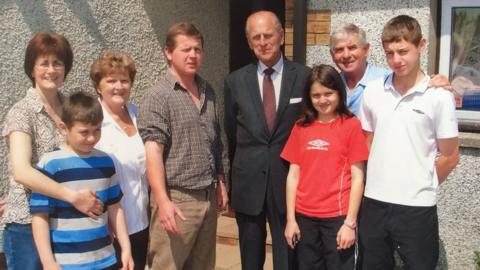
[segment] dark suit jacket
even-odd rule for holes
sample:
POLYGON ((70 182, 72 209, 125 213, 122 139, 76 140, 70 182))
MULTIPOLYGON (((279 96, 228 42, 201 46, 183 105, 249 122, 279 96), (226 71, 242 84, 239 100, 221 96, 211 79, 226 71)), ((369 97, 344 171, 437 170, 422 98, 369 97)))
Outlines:
POLYGON ((300 98, 310 71, 307 67, 290 61, 285 60, 283 70, 280 95, 275 122, 272 134, 268 131, 264 115, 257 74, 257 65, 250 64, 232 73, 226 78, 224 91, 225 105, 225 128, 227 136, 231 161, 230 190, 231 205, 235 211, 250 215, 258 215, 263 208, 268 181, 272 181, 273 190, 275 202, 281 214, 285 214, 286 178, 288 171, 288 163, 280 158, 280 154, 295 122, 298 118, 302 103, 292 103, 292 98, 300 98))

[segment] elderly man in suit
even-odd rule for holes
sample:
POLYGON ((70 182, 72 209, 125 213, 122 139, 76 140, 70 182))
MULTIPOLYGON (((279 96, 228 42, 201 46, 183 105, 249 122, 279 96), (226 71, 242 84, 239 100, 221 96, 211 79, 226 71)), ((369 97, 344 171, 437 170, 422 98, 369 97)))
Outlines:
POLYGON ((225 81, 225 128, 229 144, 230 156, 232 164, 231 179, 231 206, 235 210, 239 233, 242 268, 250 270, 263 269, 265 257, 266 222, 268 219, 272 240, 274 269, 292 269, 292 257, 283 234, 285 226, 285 188, 288 165, 279 155, 299 114, 303 88, 309 74, 309 68, 285 59, 280 51, 284 41, 284 34, 280 21, 274 13, 266 11, 259 11, 249 16, 246 25, 246 34, 249 46, 258 58, 258 63, 248 65, 230 74, 225 81))

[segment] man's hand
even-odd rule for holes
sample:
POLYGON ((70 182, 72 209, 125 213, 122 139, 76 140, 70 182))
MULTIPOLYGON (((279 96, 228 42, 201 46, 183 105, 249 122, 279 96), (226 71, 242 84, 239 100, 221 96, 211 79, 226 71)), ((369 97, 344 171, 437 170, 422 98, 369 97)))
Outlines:
POLYGON ((450 82, 447 77, 441 74, 434 74, 430 76, 431 80, 430 78, 429 86, 436 87, 440 87, 444 89, 451 91, 449 92, 453 91, 453 88, 450 82))
POLYGON ((95 192, 88 190, 81 190, 79 191, 74 191, 73 198, 70 202, 77 210, 87 215, 92 218, 97 219, 103 212, 103 203, 96 196, 95 192))
POLYGON ((186 220, 182 212, 172 201, 168 200, 164 200, 160 202, 159 201, 158 206, 159 216, 160 222, 165 230, 170 233, 180 234, 177 224, 174 216, 178 216, 182 221, 186 220))
POLYGON ((226 186, 224 182, 225 181, 218 181, 216 189, 216 193, 217 209, 222 210, 227 206, 229 200, 228 197, 226 186))

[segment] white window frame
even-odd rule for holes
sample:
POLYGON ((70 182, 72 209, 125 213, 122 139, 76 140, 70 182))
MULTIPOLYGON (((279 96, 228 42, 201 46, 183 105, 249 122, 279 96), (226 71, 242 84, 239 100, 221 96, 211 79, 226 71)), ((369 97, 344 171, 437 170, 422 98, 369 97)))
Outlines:
MULTIPOLYGON (((452 9, 455 7, 480 7, 480 0, 442 0, 441 21, 440 55, 439 64, 439 72, 442 74, 450 74, 450 64, 451 42, 451 36, 452 24, 451 20, 452 16, 452 9)), ((480 111, 457 110, 457 116, 460 124, 480 124, 480 111)))

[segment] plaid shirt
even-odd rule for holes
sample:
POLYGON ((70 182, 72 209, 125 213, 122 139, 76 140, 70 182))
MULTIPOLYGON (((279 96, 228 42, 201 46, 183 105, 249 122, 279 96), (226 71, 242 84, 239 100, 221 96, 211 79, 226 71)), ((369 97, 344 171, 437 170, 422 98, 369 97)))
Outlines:
POLYGON ((196 107, 187 90, 182 87, 170 70, 159 82, 145 93, 138 115, 138 129, 143 141, 154 141, 164 145, 164 157, 167 186, 188 189, 202 189, 211 185, 216 179, 216 174, 227 172, 228 167, 227 152, 221 138, 221 129, 216 109, 215 94, 211 86, 203 79, 197 75, 195 79, 199 88, 200 100, 200 110, 196 107))

